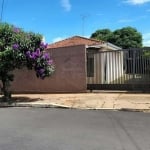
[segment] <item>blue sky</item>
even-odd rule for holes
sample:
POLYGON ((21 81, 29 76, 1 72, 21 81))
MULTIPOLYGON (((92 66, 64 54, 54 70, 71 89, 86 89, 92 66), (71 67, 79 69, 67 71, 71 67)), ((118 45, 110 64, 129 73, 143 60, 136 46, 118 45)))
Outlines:
MULTIPOLYGON (((130 26, 135 27, 138 31, 142 33, 143 37, 143 42, 145 46, 150 46, 150 0, 4 0, 4 6, 2 18, 2 21, 10 23, 22 28, 26 31, 31 31, 35 32, 40 33, 46 38, 46 42, 50 43, 66 38, 76 35, 89 37, 90 35, 98 29, 108 28, 112 30, 119 29, 123 27, 130 26)), ((0 0, 0 7, 2 3, 2 0, 0 0)))

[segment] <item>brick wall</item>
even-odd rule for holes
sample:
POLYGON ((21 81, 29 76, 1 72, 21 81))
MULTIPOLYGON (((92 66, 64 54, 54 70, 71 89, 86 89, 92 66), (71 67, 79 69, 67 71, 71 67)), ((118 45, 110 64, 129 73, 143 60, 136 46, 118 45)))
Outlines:
POLYGON ((84 44, 79 46, 73 46, 61 48, 51 49, 47 50, 49 51, 55 63, 56 69, 55 73, 49 78, 47 78, 43 80, 36 78, 34 71, 30 71, 24 68, 23 70, 15 70, 15 78, 11 86, 11 90, 15 93, 43 93, 64 92, 85 92, 86 90, 86 52, 84 44))

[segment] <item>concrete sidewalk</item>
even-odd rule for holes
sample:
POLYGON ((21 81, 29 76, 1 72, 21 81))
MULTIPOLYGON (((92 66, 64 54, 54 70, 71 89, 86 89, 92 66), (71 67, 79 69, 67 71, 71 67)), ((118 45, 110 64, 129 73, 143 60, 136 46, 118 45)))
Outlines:
MULTIPOLYGON (((121 92, 117 93, 102 92, 104 93, 97 92, 99 93, 89 93, 69 94, 23 94, 13 95, 13 99, 16 101, 8 106, 26 107, 57 107, 66 108, 85 109, 108 109, 121 110, 125 110, 150 111, 150 94, 130 93, 121 92)), ((3 106, 7 106, 9 105, 7 104, 1 104, 1 108, 3 106)))

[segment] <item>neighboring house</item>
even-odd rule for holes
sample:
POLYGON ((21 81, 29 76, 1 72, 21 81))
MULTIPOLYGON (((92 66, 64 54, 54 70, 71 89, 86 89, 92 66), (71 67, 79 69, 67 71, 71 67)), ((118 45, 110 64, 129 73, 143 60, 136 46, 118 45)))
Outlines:
POLYGON ((119 50, 120 48, 110 43, 93 39, 89 39, 84 37, 76 36, 54 43, 48 45, 47 53, 48 51, 54 61, 56 69, 55 73, 49 78, 42 80, 36 78, 34 71, 30 71, 26 69, 20 70, 15 70, 15 78, 12 84, 11 88, 14 93, 45 93, 68 92, 86 92, 87 86, 91 81, 95 84, 104 83, 109 83, 118 78, 122 75, 123 71, 123 61, 122 54, 119 50), (105 52, 107 51, 112 51, 107 54, 105 52), (113 75, 117 73, 117 77, 113 75))

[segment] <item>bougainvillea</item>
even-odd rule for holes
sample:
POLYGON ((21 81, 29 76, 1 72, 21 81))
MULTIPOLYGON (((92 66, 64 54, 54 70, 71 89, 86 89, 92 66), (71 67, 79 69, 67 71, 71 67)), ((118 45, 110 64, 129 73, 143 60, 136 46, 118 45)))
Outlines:
POLYGON ((9 97, 10 97, 10 93, 8 91, 8 86, 11 80, 12 82, 13 80, 13 76, 12 71, 16 69, 20 69, 24 67, 26 67, 29 69, 34 69, 36 73, 36 76, 42 79, 49 76, 54 72, 54 68, 53 61, 50 56, 49 53, 45 52, 46 47, 47 49, 47 43, 46 45, 43 41, 42 43, 42 37, 40 34, 36 34, 32 32, 24 32, 23 30, 12 25, 1 23, 0 26, 0 79, 2 82, 3 86, 1 89, 4 95, 5 99, 9 97))

